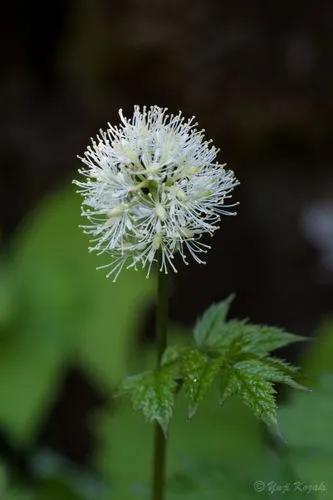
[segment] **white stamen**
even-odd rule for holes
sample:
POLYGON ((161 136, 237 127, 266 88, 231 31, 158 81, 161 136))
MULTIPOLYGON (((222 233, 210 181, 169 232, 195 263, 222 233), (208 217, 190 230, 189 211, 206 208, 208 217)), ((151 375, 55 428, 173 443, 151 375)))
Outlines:
POLYGON ((197 262, 204 263, 197 254, 205 254, 210 247, 199 241, 204 234, 211 235, 218 229, 221 215, 235 215, 229 209, 237 204, 224 203, 231 197, 231 192, 238 183, 233 171, 225 169, 226 164, 216 163, 217 149, 204 139, 204 130, 199 131, 193 117, 186 121, 181 112, 176 115, 167 114, 167 109, 156 106, 139 108, 135 105, 133 118, 126 118, 119 109, 121 124, 117 127, 109 125, 106 131, 101 130, 80 159, 84 166, 79 170, 82 180, 74 181, 83 197, 82 214, 90 223, 82 227, 84 232, 92 236, 90 251, 95 251, 99 254, 109 253, 112 261, 104 267, 108 268, 108 275, 116 280, 123 267, 130 268, 146 267, 148 275, 158 252, 161 253, 160 271, 167 273, 170 267, 176 272, 173 260, 175 254, 179 254, 187 266, 188 254, 197 262))

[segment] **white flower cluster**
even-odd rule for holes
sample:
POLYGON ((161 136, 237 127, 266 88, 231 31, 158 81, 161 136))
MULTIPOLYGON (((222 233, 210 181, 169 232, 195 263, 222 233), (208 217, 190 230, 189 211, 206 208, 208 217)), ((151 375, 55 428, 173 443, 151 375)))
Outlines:
POLYGON ((133 117, 127 120, 119 110, 121 122, 117 128, 109 124, 106 131, 102 130, 80 159, 86 166, 78 171, 86 178, 81 181, 73 181, 80 187, 79 191, 83 196, 82 213, 90 222, 82 228, 93 237, 91 251, 110 254, 111 262, 104 267, 109 268, 108 277, 112 275, 115 280, 123 267, 147 268, 147 275, 159 252, 160 258, 160 271, 167 273, 170 267, 175 271, 174 255, 179 253, 187 265, 187 254, 191 255, 197 262, 202 263, 201 255, 211 248, 201 240, 204 234, 212 235, 218 228, 221 214, 233 214, 229 210, 232 205, 226 205, 225 200, 231 197, 231 192, 238 183, 232 170, 225 170, 225 166, 215 162, 218 150, 204 139, 204 131, 198 131, 193 118, 186 121, 181 112, 176 115, 168 114, 167 109, 156 106, 139 108, 135 105, 133 117))

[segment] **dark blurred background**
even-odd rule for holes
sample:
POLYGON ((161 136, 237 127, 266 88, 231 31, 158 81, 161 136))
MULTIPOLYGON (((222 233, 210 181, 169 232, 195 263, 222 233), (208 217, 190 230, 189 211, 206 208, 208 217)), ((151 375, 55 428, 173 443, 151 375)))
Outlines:
MULTIPOLYGON (((180 109, 187 115, 195 114, 201 126, 222 150, 220 159, 234 169, 241 183, 234 196, 241 202, 237 218, 225 218, 207 260, 207 266, 184 268, 172 279, 171 316, 174 322, 190 325, 206 306, 234 291, 237 295, 233 313, 259 322, 276 324, 310 337, 323 318, 332 313, 333 283, 333 107, 332 90, 333 80, 332 47, 333 3, 329 1, 301 0, 273 2, 254 1, 188 0, 171 1, 125 0, 119 2, 78 0, 37 3, 16 0, 2 5, 1 28, 2 72, 0 87, 1 178, 0 189, 1 243, 5 254, 25 217, 54 191, 70 184, 79 165, 76 156, 84 150, 90 138, 108 121, 116 122, 119 106, 129 115, 134 104, 158 104, 176 112, 180 109)), ((69 367, 59 395, 41 433, 41 439, 81 462, 88 448, 80 424, 86 407, 102 404, 103 398, 75 369, 69 367), (82 409, 75 417, 66 415, 73 393, 76 406, 82 409), (66 431, 72 436, 73 429, 79 429, 77 443, 66 444, 66 431)), ((148 312, 139 338, 150 338, 152 313, 148 312)))

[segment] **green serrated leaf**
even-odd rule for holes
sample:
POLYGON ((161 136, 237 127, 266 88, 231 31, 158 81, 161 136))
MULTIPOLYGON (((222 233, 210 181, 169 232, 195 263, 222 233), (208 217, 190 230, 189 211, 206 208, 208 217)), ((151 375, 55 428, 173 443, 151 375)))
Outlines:
POLYGON ((231 320, 222 325, 222 330, 218 340, 216 343, 215 347, 220 348, 226 348, 234 344, 234 349, 235 351, 243 335, 246 330, 247 324, 246 320, 231 320))
POLYGON ((181 364, 181 370, 184 386, 185 393, 189 402, 188 416, 191 418, 195 413, 199 404, 212 384, 218 373, 223 363, 223 358, 221 357, 211 359, 206 355, 195 349, 189 349, 183 353, 181 364))
POLYGON ((221 334, 222 326, 226 319, 231 303, 234 298, 234 295, 230 295, 227 299, 211 306, 206 310, 201 318, 197 322, 194 329, 194 337, 195 343, 199 346, 212 346, 217 342, 221 334))
POLYGON ((238 351, 252 353, 260 356, 264 356, 270 352, 294 342, 297 342, 307 340, 304 337, 287 332, 281 328, 263 325, 257 325, 235 320, 229 323, 233 325, 227 324, 225 330, 229 339, 233 337, 232 344, 232 349, 236 352, 238 351), (227 331, 231 328, 232 335, 227 331), (237 336, 236 334, 237 328, 239 332, 237 336))
POLYGON ((236 394, 239 390, 240 386, 237 377, 235 377, 233 372, 230 366, 226 366, 221 372, 220 396, 220 403, 223 404, 227 399, 236 394))
POLYGON ((129 377, 122 383, 122 392, 129 393, 135 410, 140 411, 149 422, 157 421, 161 426, 166 435, 168 427, 172 415, 174 403, 174 396, 177 385, 175 379, 175 375, 173 367, 164 367, 159 370, 153 371, 148 371, 141 374, 129 377))
POLYGON ((270 357, 261 358, 259 359, 263 362, 268 363, 273 367, 281 371, 292 378, 296 376, 299 372, 299 368, 295 366, 294 366, 282 359, 269 356, 270 357))
POLYGON ((181 357, 183 353, 186 349, 187 348, 183 346, 173 345, 167 347, 163 354, 161 363, 163 366, 166 365, 177 362, 181 357))
POLYGON ((306 390, 306 388, 294 380, 295 373, 297 372, 297 369, 281 360, 274 358, 267 357, 265 358, 254 358, 237 362, 234 367, 242 372, 251 375, 257 375, 268 381, 286 384, 294 388, 306 390))
POLYGON ((271 382, 261 378, 263 377, 246 374, 240 371, 236 371, 236 375, 240 382, 240 394, 244 403, 252 409, 256 417, 260 418, 269 425, 272 424, 276 425, 277 422, 276 417, 276 413, 275 390, 271 382))
POLYGON ((286 384, 294 388, 307 391, 311 391, 311 390, 298 382, 295 378, 299 377, 299 368, 294 366, 290 364, 284 360, 278 358, 272 357, 268 357, 263 359, 264 361, 281 372, 286 379, 279 381, 286 384))
POLYGON ((229 397, 235 394, 239 395, 243 401, 253 412, 256 417, 262 419, 267 425, 277 425, 276 414, 275 390, 271 382, 256 374, 248 373, 237 368, 232 368, 225 372, 222 382, 221 404, 229 397))

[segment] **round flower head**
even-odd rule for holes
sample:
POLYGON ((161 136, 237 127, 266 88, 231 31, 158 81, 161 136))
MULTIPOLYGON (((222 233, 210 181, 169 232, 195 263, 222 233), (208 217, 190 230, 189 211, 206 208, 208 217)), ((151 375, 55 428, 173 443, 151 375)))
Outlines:
POLYGON ((73 181, 80 187, 79 192, 83 195, 82 214, 90 222, 83 227, 86 233, 92 235, 90 251, 109 254, 111 261, 104 267, 109 268, 107 277, 113 276, 115 280, 123 267, 146 268, 148 275, 153 263, 160 254, 160 271, 167 273, 170 267, 175 271, 174 256, 179 253, 186 265, 188 255, 198 262, 203 263, 202 256, 210 247, 201 240, 205 234, 211 235, 218 229, 221 215, 235 214, 229 210, 232 205, 224 203, 231 197, 231 192, 238 183, 232 170, 225 170, 225 166, 216 162, 217 149, 204 139, 204 131, 199 131, 193 117, 186 121, 181 112, 176 115, 168 114, 167 109, 156 106, 139 108, 135 105, 133 117, 127 120, 119 110, 121 122, 117 128, 109 124, 106 131, 102 130, 80 159, 86 166, 78 171, 86 178, 81 181, 73 181))

